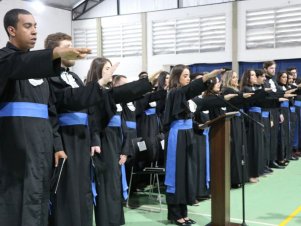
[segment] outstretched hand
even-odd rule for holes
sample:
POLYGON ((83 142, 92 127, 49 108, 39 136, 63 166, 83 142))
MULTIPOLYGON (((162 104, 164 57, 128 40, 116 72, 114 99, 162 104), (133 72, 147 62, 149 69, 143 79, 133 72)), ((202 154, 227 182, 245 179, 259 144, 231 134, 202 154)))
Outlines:
POLYGON ((225 96, 224 94, 224 98, 227 102, 228 101, 233 98, 239 95, 237 94, 226 94, 225 96))
POLYGON ((86 57, 86 55, 91 53, 91 49, 87 48, 69 48, 57 47, 53 49, 53 59, 61 58, 67 60, 73 60, 82 59, 86 57))
POLYGON ((225 71, 225 69, 216 69, 214 70, 209 73, 205 74, 202 78, 203 82, 205 82, 210 79, 215 77, 225 71))

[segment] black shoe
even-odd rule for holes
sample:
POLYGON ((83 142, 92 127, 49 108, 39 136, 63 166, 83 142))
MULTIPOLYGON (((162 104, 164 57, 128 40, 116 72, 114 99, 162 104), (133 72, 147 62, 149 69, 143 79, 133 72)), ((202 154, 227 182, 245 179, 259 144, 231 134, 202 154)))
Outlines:
POLYGON ((281 166, 274 161, 270 163, 270 168, 283 169, 286 167, 282 166, 281 166))
POLYGON ((266 166, 265 169, 265 171, 269 172, 267 173, 272 173, 273 171, 270 167, 266 166))
POLYGON ((298 160, 299 158, 298 157, 293 155, 294 156, 291 156, 290 160, 298 160))
POLYGON ((173 224, 184 226, 191 226, 191 224, 186 222, 187 221, 181 222, 176 221, 178 220, 171 220, 169 221, 173 224))
POLYGON ((284 167, 288 165, 288 161, 287 163, 284 159, 283 161, 277 161, 277 163, 279 166, 283 166, 284 167))
POLYGON ((184 219, 186 223, 191 224, 196 224, 196 221, 195 221, 191 219, 186 220, 184 219))

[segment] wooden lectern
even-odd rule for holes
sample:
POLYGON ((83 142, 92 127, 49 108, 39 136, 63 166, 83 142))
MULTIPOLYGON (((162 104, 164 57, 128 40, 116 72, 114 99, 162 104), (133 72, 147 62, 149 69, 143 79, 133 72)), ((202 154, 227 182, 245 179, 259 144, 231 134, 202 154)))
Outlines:
POLYGON ((241 224, 231 223, 230 220, 230 186, 231 188, 230 170, 230 119, 239 112, 229 112, 212 120, 205 124, 200 126, 200 128, 208 127, 210 126, 211 163, 211 223, 208 224, 208 226, 237 226, 241 224))

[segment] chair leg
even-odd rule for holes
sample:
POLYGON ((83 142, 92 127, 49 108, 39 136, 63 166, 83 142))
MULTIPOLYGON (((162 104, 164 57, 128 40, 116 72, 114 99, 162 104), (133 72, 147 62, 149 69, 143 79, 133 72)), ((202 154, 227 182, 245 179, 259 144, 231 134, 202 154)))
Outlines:
POLYGON ((133 166, 132 166, 131 170, 130 183, 129 181, 128 192, 128 198, 126 203, 126 207, 129 208, 129 203, 131 191, 132 180, 133 174, 133 166))
MULTIPOLYGON (((153 194, 153 185, 152 187, 153 183, 153 178, 154 180, 153 175, 154 174, 150 173, 150 181, 149 185, 150 189, 149 192, 149 197, 150 199, 152 192, 153 194)), ((150 166, 152 169, 153 165, 153 161, 150 166)))
POLYGON ((159 177, 157 173, 154 175, 156 176, 157 184, 158 193, 160 206, 160 213, 162 209, 161 195, 160 190, 160 188, 159 177))

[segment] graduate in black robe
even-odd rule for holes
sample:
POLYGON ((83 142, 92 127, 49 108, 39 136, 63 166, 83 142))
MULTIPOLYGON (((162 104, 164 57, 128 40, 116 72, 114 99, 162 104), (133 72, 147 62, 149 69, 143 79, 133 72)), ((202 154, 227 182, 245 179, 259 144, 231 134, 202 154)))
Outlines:
MULTIPOLYGON (((156 161, 158 161, 160 154, 162 157, 163 153, 161 143, 160 133, 162 130, 161 125, 161 121, 156 111, 157 107, 157 102, 160 101, 165 101, 166 95, 166 90, 156 90, 146 94, 141 98, 135 101, 136 109, 137 133, 138 137, 142 137, 146 144, 147 150, 142 152, 138 153, 137 159, 140 169, 143 169, 145 167, 150 167, 152 163, 154 165, 156 161)), ((159 104, 163 104, 162 102, 159 104)))
MULTIPOLYGON (((239 187, 242 183, 244 177, 244 182, 249 181, 249 175, 248 171, 249 167, 248 160, 248 155, 247 138, 245 124, 246 118, 240 112, 231 118, 231 154, 231 185, 235 188, 239 187), (242 172, 242 160, 244 160, 244 175, 242 172)), ((238 76, 236 72, 231 70, 232 71, 227 71, 223 74, 222 95, 234 94, 238 95, 229 101, 235 108, 230 107, 232 106, 227 106, 227 112, 237 111, 238 108, 240 111, 244 111, 244 107, 248 105, 248 99, 250 98, 250 94, 241 92, 238 88, 238 76)))
MULTIPOLYGON (((191 100, 194 104, 189 101, 189 105, 190 109, 194 114, 193 121, 193 126, 197 149, 198 147, 197 156, 197 162, 196 191, 196 196, 197 202, 205 198, 208 198, 210 194, 210 143, 209 136, 210 128, 206 127, 202 129, 199 128, 200 125, 204 124, 210 120, 209 115, 209 109, 221 109, 221 107, 226 107, 225 101, 233 98, 236 94, 232 95, 231 93, 228 97, 218 97, 215 95, 220 95, 220 87, 221 83, 219 82, 218 78, 212 78, 206 82, 208 86, 207 90, 201 95, 195 97, 191 100)), ((222 110, 220 113, 223 114, 222 110)))
MULTIPOLYGON (((170 77, 170 75, 168 72, 164 71, 163 71, 159 74, 158 79, 158 86, 157 90, 168 90, 169 81, 170 77)), ((160 120, 160 124, 163 125, 164 112, 165 110, 166 95, 165 93, 165 98, 162 98, 157 101, 156 112, 160 120)), ((162 127, 161 129, 163 129, 162 127)))
MULTIPOLYGON (((280 103, 278 106, 274 106, 266 109, 269 111, 271 120, 272 121, 272 125, 270 129, 270 135, 271 140, 270 145, 270 152, 271 150, 270 157, 270 162, 269 166, 272 168, 284 169, 285 163, 283 163, 279 165, 277 161, 278 150, 279 126, 279 122, 280 124, 283 120, 283 116, 281 116, 280 111, 280 103)), ((276 63, 273 61, 267 61, 263 63, 263 69, 266 74, 266 80, 264 86, 265 88, 269 88, 273 91, 269 94, 270 97, 275 98, 280 98, 284 97, 284 93, 279 87, 274 77, 275 77, 276 63)))
MULTIPOLYGON (((92 218, 93 210, 90 172, 90 149, 91 145, 88 118, 89 112, 87 108, 76 111, 72 111, 68 107, 64 106, 63 107, 59 101, 55 103, 58 115, 58 129, 61 139, 56 139, 55 146, 62 147, 68 157, 64 167, 56 194, 51 207, 50 226, 70 225, 75 226, 92 226, 93 222, 92 218)), ((69 71, 69 67, 73 66, 75 61, 62 60, 60 77, 52 77, 49 81, 54 94, 60 96, 61 90, 82 87, 84 88, 84 85, 80 78, 74 73, 69 71)), ((45 43, 45 48, 65 47, 68 48, 72 47, 71 36, 64 33, 55 33, 47 36, 45 43)), ((91 93, 87 92, 82 94, 81 98, 86 98, 85 103, 89 106, 94 102, 101 100, 90 95, 91 93)), ((101 81, 105 83, 110 81, 111 75, 101 81)), ((94 150, 91 150, 92 154, 94 150)), ((97 149, 97 147, 92 148, 97 149)))
POLYGON ((198 95, 207 88, 203 82, 217 75, 222 70, 216 70, 206 75, 201 79, 197 79, 189 84, 190 80, 189 75, 190 73, 188 67, 184 65, 177 65, 173 67, 170 77, 169 91, 166 102, 166 110, 164 116, 164 128, 167 132, 166 135, 167 151, 166 166, 165 185, 167 186, 166 193, 166 199, 168 207, 168 219, 179 225, 189 225, 196 222, 188 218, 187 205, 193 205, 196 199, 196 189, 195 180, 197 167, 196 152, 198 151, 194 139, 192 124, 192 114, 189 109, 187 101, 198 95))
MULTIPOLYGON (((127 198, 127 190, 124 178, 125 178, 125 173, 123 169, 124 164, 129 153, 129 149, 124 149, 127 142, 124 140, 125 136, 123 134, 125 123, 121 119, 122 108, 120 104, 130 102, 141 96, 152 89, 148 79, 143 79, 114 88, 126 90, 129 92, 120 98, 114 98, 109 95, 99 104, 95 106, 94 118, 97 128, 96 133, 92 134, 96 137, 92 140, 98 141, 101 148, 101 154, 106 168, 102 175, 96 175, 96 190, 97 192, 95 208, 95 218, 97 226, 121 225, 125 224, 122 202, 127 198)), ((92 82, 102 77, 104 73, 111 68, 111 62, 105 58, 97 58, 92 61, 87 78, 87 83, 92 82)))
POLYGON ((2 225, 19 226, 47 226, 48 220, 49 183, 52 166, 53 154, 53 141, 55 134, 48 118, 55 113, 55 109, 52 104, 51 91, 48 83, 46 79, 28 79, 31 78, 48 77, 57 75, 60 70, 60 56, 69 59, 76 59, 81 53, 76 49, 64 49, 58 48, 51 50, 37 51, 33 53, 27 51, 34 47, 36 35, 35 21, 33 17, 28 11, 17 9, 8 11, 4 18, 4 23, 10 40, 5 48, 0 50, 0 62, 5 69, 1 72, 1 89, 0 100, 1 104, 0 115, 0 182, 0 221, 2 225), (9 62, 5 63, 8 60, 15 60, 13 64, 9 62), (16 24, 11 24, 13 20, 16 24), (14 68, 8 67, 13 65, 14 68))
MULTIPOLYGON (((128 154, 127 159, 125 164, 126 170, 126 178, 129 183, 130 180, 131 172, 134 165, 137 152, 138 152, 137 147, 137 135, 136 114, 136 108, 133 102, 130 102, 126 103, 124 102, 120 104, 122 109, 121 115, 122 125, 123 125, 122 129, 123 139, 123 149, 126 150, 127 154, 128 154)), ((128 83, 127 77, 123 75, 114 75, 112 85, 113 83, 113 87, 117 87, 128 83)))
POLYGON ((268 88, 265 88, 264 85, 266 78, 265 74, 263 70, 255 70, 256 75, 257 79, 257 83, 255 86, 255 90, 263 90, 268 93, 266 94, 268 95, 263 98, 257 99, 256 101, 256 105, 260 107, 262 109, 261 114, 261 118, 263 126, 264 124, 263 137, 264 144, 263 152, 264 150, 263 159, 264 168, 263 173, 266 174, 271 173, 274 171, 269 167, 270 159, 270 155, 271 151, 270 150, 271 146, 270 142, 271 142, 270 138, 271 124, 272 118, 268 109, 274 106, 278 106, 279 102, 278 98, 274 98, 269 96, 269 93, 272 91, 268 88))
MULTIPOLYGON (((284 120, 280 125, 280 137, 279 141, 280 141, 279 145, 278 160, 281 163, 279 164, 284 163, 286 166, 292 157, 291 139, 290 126, 291 117, 290 108, 290 101, 288 98, 286 101, 282 101, 280 107, 280 111, 284 118, 284 120)), ((278 72, 277 77, 277 82, 281 91, 288 92, 292 92, 291 96, 294 95, 298 95, 294 92, 298 91, 295 89, 288 89, 287 84, 288 76, 286 72, 278 72)))
MULTIPOLYGON (((247 121, 247 132, 248 142, 249 164, 249 168, 250 182, 258 182, 258 177, 264 173, 265 166, 266 164, 265 160, 264 143, 264 128, 252 121, 247 121)), ((254 93, 258 87, 257 84, 257 78, 255 70, 249 69, 244 72, 241 82, 241 88, 243 92, 254 93)), ((258 122, 262 123, 262 109, 257 105, 255 97, 253 102, 249 104, 249 106, 246 110, 249 116, 258 122)), ((257 94, 260 91, 264 92, 264 90, 258 90, 257 94)))
MULTIPOLYGON (((290 147, 292 151, 292 154, 290 160, 297 160, 300 158, 299 157, 296 150, 296 141, 298 137, 298 122, 297 109, 295 105, 295 102, 297 98, 299 98, 297 93, 297 96, 291 99, 290 102, 290 143, 290 147)), ((288 78, 286 87, 287 89, 291 89, 298 88, 298 86, 294 84, 294 79, 293 74, 289 71, 287 71, 288 78)))

